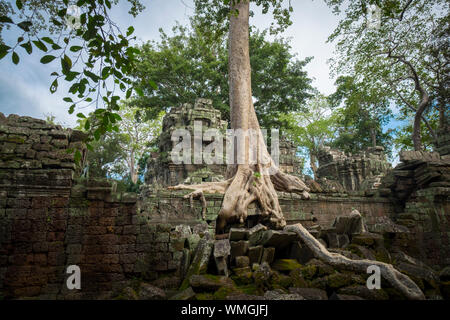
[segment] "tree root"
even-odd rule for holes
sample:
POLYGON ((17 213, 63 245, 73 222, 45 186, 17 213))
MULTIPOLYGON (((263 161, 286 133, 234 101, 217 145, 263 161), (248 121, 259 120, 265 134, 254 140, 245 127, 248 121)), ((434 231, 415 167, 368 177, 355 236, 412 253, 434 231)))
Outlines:
POLYGON ((270 175, 271 180, 275 188, 275 190, 285 192, 301 194, 304 199, 309 199, 310 197, 309 193, 310 189, 306 185, 304 182, 297 177, 290 175, 284 173, 279 170, 274 174, 270 175))
POLYGON ((226 190, 231 182, 231 178, 230 180, 216 182, 212 182, 195 185, 186 185, 182 184, 175 186, 171 186, 167 188, 170 190, 194 190, 194 191, 184 196, 185 199, 189 199, 190 203, 190 207, 193 208, 193 199, 200 199, 202 206, 202 219, 206 220, 207 205, 204 193, 213 193, 225 194, 226 190))
POLYGON ((221 233, 225 228, 227 224, 237 222, 242 223, 246 220, 248 213, 248 207, 252 202, 256 202, 262 218, 267 220, 272 228, 279 229, 283 228, 286 224, 281 208, 278 201, 276 190, 301 193, 305 198, 309 198, 308 189, 301 180, 296 177, 285 174, 279 171, 274 175, 261 175, 262 169, 260 165, 256 165, 251 169, 247 166, 238 166, 233 178, 219 182, 210 182, 194 185, 178 185, 167 188, 171 190, 195 190, 183 197, 190 200, 192 205, 193 199, 199 198, 202 203, 202 218, 206 219, 206 201, 203 193, 217 193, 224 194, 224 198, 221 209, 218 216, 216 230, 221 233))
POLYGON ((315 257, 331 265, 339 268, 345 270, 357 271, 362 272, 367 272, 367 268, 372 265, 378 266, 384 279, 388 281, 392 286, 404 294, 408 299, 415 300, 423 300, 425 299, 424 295, 417 285, 407 276, 396 270, 392 265, 377 261, 365 260, 353 260, 336 253, 331 253, 318 241, 300 224, 285 226, 284 230, 294 232, 299 236, 314 254, 315 257))

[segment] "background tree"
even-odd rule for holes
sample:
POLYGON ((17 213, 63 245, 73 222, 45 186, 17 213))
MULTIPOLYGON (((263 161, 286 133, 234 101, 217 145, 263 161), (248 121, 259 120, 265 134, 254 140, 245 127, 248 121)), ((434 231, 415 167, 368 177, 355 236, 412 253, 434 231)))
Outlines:
POLYGON ((322 94, 318 93, 308 101, 306 111, 302 112, 295 112, 286 114, 285 118, 288 124, 288 135, 295 143, 297 145, 306 149, 306 153, 309 157, 310 167, 315 179, 317 176, 317 166, 318 168, 317 157, 318 153, 321 147, 328 144, 333 140, 336 128, 336 116, 332 113, 332 109, 326 96, 322 94))
MULTIPOLYGON (((137 85, 143 92, 144 96, 136 98, 133 104, 142 108, 146 111, 149 118, 153 118, 162 110, 184 103, 190 103, 198 97, 211 98, 214 106, 222 112, 223 119, 230 120, 228 68, 227 34, 217 34, 210 25, 199 23, 203 20, 197 16, 192 16, 190 29, 179 25, 175 26, 172 30, 174 34, 170 36, 161 30, 161 42, 148 42, 141 47, 135 75, 138 80, 137 85)), ((262 126, 266 128, 285 126, 280 119, 280 115, 289 111, 298 111, 302 109, 306 100, 310 96, 311 86, 311 81, 303 67, 312 59, 298 60, 291 52, 290 42, 282 38, 272 41, 266 40, 267 31, 255 31, 250 34, 249 44, 250 48, 251 74, 255 110, 262 126)))
POLYGON ((367 86, 365 82, 357 83, 355 77, 345 76, 341 76, 336 81, 337 90, 331 95, 328 98, 334 110, 337 131, 336 136, 329 145, 346 152, 355 153, 363 151, 368 147, 383 146, 389 155, 392 151, 392 138, 393 130, 387 130, 383 133, 383 128, 393 116, 390 106, 390 101, 387 94, 373 87, 367 86))
POLYGON ((422 149, 422 143, 420 125, 423 121, 431 134, 436 138, 435 130, 428 121, 425 111, 429 108, 445 108, 443 104, 431 103, 436 96, 436 87, 439 80, 436 74, 443 74, 444 63, 436 63, 436 56, 448 58, 448 46, 435 46, 436 34, 435 27, 444 21, 448 21, 449 12, 449 3, 441 0, 363 1, 352 1, 348 3, 341 0, 325 0, 338 13, 341 7, 345 7, 345 15, 328 41, 336 41, 337 55, 334 61, 334 73, 353 76, 359 82, 364 82, 373 87, 384 88, 383 93, 391 92, 390 96, 401 109, 403 115, 414 118, 412 134, 414 149, 418 150, 422 149), (381 23, 379 28, 371 28, 367 23, 367 15, 370 5, 378 5, 381 12, 381 23), (430 64, 439 69, 437 73, 428 72, 430 64), (434 47, 439 53, 430 54, 430 47, 434 47))
MULTIPOLYGON (((143 120, 139 112, 139 108, 131 107, 127 103, 123 103, 118 113, 121 118, 117 129, 102 136, 97 140, 92 142, 92 150, 89 150, 87 156, 87 165, 90 177, 112 178, 118 180, 128 180, 133 184, 137 184, 145 170, 143 166, 143 160, 146 156, 152 142, 161 133, 162 119, 163 114, 160 114, 154 121, 143 120)), ((85 124, 87 120, 80 120, 78 128, 86 130, 85 124)), ((91 119, 94 119, 93 114, 91 114, 91 119)))

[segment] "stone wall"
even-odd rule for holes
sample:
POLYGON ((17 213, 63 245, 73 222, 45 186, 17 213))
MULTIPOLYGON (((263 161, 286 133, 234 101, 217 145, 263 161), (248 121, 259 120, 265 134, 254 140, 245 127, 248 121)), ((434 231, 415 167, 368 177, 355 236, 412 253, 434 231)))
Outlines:
POLYGON ((393 217, 398 224, 406 226, 414 236, 407 245, 409 253, 427 262, 431 265, 444 267, 450 265, 450 155, 441 155, 436 152, 404 151, 400 153, 400 163, 383 178, 379 191, 390 193, 394 200, 399 206, 399 210, 393 217))
MULTIPOLYGON (((278 193, 280 205, 288 224, 300 222, 308 226, 318 224, 325 228, 330 227, 336 217, 348 215, 355 209, 362 213, 369 228, 375 228, 387 218, 395 214, 396 207, 388 198, 378 197, 350 196, 346 194, 325 195, 321 194, 311 194, 311 199, 305 200, 296 194, 278 193)), ((194 200, 192 206, 188 200, 182 198, 188 191, 170 191, 162 189, 141 194, 141 214, 147 216, 148 221, 155 223, 168 223, 175 224, 182 223, 193 224, 202 222, 202 207, 199 200, 194 200)), ((213 226, 222 205, 223 195, 215 194, 204 194, 207 203, 206 222, 213 226)), ((250 218, 248 227, 253 227, 251 217, 259 215, 255 206, 250 205, 248 213, 250 218)))
POLYGON ((134 277, 153 279, 167 273, 176 274, 181 262, 185 241, 180 242, 174 227, 166 224, 150 225, 137 214, 137 194, 115 192, 115 186, 110 182, 102 180, 75 180, 76 168, 73 153, 67 153, 67 148, 79 148, 83 151, 82 132, 66 130, 41 120, 11 115, 7 118, 0 114, 0 137, 1 149, 0 172, 0 297, 9 298, 36 296, 55 299, 108 297, 134 277), (81 268, 82 290, 69 291, 66 286, 66 268, 74 264, 81 268))

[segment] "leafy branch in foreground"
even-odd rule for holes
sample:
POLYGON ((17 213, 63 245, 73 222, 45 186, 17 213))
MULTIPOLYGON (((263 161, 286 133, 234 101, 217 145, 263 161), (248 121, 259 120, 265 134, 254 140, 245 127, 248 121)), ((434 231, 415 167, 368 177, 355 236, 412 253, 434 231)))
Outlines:
MULTIPOLYGON (((52 78, 50 93, 56 92, 61 82, 65 81, 70 84, 69 95, 62 100, 69 104, 68 110, 71 115, 78 108, 85 108, 95 106, 95 123, 89 120, 85 121, 85 129, 92 133, 96 140, 106 133, 118 129, 117 123, 120 119, 119 110, 120 91, 127 99, 133 95, 132 81, 129 76, 132 72, 138 49, 130 45, 133 38, 134 29, 131 25, 124 35, 108 14, 113 5, 118 5, 118 0, 73 0, 33 1, 17 0, 15 4, 18 12, 10 6, 8 10, 2 10, 0 18, 0 31, 5 25, 11 32, 16 30, 19 35, 15 44, 0 43, 0 60, 10 55, 13 63, 18 64, 23 51, 30 55, 35 49, 43 54, 40 60, 41 64, 60 63, 51 74, 52 78)), ((145 8, 137 0, 128 0, 132 6, 129 14, 135 16, 145 8)), ((78 112, 77 117, 81 119, 87 118, 83 112, 78 112)))

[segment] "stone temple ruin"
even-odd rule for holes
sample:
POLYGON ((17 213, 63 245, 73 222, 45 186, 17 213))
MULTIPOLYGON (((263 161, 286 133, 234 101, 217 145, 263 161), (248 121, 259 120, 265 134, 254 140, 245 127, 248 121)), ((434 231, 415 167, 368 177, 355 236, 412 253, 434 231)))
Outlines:
POLYGON ((339 183, 346 191, 362 191, 376 189, 381 183, 381 179, 391 168, 391 164, 387 162, 383 147, 373 147, 369 148, 364 152, 359 153, 355 155, 346 155, 342 152, 338 150, 334 150, 329 147, 323 147, 318 154, 319 167, 317 172, 319 181, 325 182, 330 180, 339 183))
MULTIPOLYGON (((203 132, 209 129, 215 129, 220 130, 224 135, 228 125, 227 121, 222 120, 220 112, 212 106, 212 101, 208 99, 197 99, 194 104, 184 104, 176 108, 172 108, 163 120, 162 133, 159 138, 158 145, 158 152, 154 153, 148 162, 146 180, 147 185, 171 186, 183 183, 190 184, 212 181, 219 181, 224 179, 226 172, 226 163, 225 159, 226 151, 225 141, 223 147, 224 159, 223 164, 194 164, 194 159, 192 159, 191 164, 175 164, 171 159, 170 155, 173 148, 179 141, 171 141, 172 133, 178 129, 185 129, 190 132, 193 146, 194 142, 194 122, 199 121, 202 125, 203 132)), ((301 159, 296 156, 296 148, 291 142, 286 139, 281 138, 280 144, 279 167, 283 172, 300 175, 300 165, 301 159)), ((206 141, 202 141, 202 148, 211 142, 206 141)))
MULTIPOLYGON (((205 194, 207 210, 203 219, 201 201, 183 198, 189 191, 171 191, 154 185, 167 186, 188 180, 194 182, 223 177, 223 168, 175 166, 165 158, 172 145, 169 132, 178 126, 192 127, 192 121, 201 119, 206 126, 227 127, 207 100, 198 100, 193 106, 187 105, 172 110, 164 121, 164 132, 160 140, 159 155, 150 161, 147 185, 140 194, 117 192, 114 183, 109 180, 82 178, 69 147, 85 150, 82 133, 28 117, 0 115, 0 298, 69 299, 368 299, 382 300, 406 298, 401 292, 382 279, 381 290, 368 290, 365 284, 368 273, 337 269, 315 257, 306 243, 288 228, 284 230, 272 230, 251 220, 258 208, 250 206, 248 221, 242 225, 233 225, 225 238, 215 238, 215 222, 224 197, 219 194, 205 194), (81 271, 81 289, 69 290, 66 285, 68 265, 78 265, 81 271)), ((428 299, 450 299, 450 148, 450 131, 440 133, 441 146, 436 153, 406 151, 400 153, 400 164, 391 169, 377 147, 364 154, 351 157, 326 149, 320 159, 320 179, 307 182, 312 186, 311 199, 305 200, 295 194, 278 193, 280 205, 288 225, 300 223, 328 250, 356 260, 369 259, 389 263, 412 279, 428 299), (376 176, 377 182, 364 184, 376 176)), ((291 147, 286 147, 286 170, 296 171, 291 147)))

